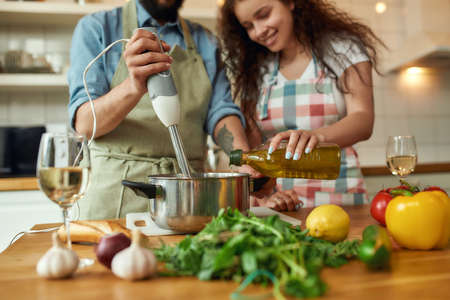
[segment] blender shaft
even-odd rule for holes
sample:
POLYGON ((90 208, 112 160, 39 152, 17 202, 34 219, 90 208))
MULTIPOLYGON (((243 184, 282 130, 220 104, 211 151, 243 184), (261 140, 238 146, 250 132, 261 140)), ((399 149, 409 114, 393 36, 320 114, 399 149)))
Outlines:
POLYGON ((179 167, 180 167, 182 174, 188 177, 191 177, 191 175, 188 162, 185 154, 184 149, 181 138, 179 134, 178 128, 176 124, 175 124, 168 127, 170 135, 175 152, 179 167))

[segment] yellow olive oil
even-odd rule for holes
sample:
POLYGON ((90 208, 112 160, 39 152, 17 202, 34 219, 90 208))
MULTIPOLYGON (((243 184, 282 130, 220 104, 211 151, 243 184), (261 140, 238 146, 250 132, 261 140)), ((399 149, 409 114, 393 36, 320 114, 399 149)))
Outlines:
POLYGON ((252 150, 246 153, 239 150, 234 150, 230 155, 230 164, 241 166, 245 164, 250 166, 264 175, 275 178, 301 178, 310 179, 333 180, 338 178, 340 170, 340 164, 341 152, 339 147, 334 144, 319 144, 308 154, 302 153, 300 160, 285 159, 286 148, 285 147, 276 149, 272 154, 268 154, 267 149, 261 150, 252 150))

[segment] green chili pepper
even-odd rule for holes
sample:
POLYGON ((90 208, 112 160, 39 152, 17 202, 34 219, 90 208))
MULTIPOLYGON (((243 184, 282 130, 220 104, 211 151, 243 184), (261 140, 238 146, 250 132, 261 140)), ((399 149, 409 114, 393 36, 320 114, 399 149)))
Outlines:
POLYGON ((360 260, 364 262, 369 268, 374 269, 380 269, 385 268, 389 266, 391 251, 392 247, 386 229, 377 225, 369 225, 364 229, 363 234, 363 239, 361 244, 359 248, 359 256, 360 260))

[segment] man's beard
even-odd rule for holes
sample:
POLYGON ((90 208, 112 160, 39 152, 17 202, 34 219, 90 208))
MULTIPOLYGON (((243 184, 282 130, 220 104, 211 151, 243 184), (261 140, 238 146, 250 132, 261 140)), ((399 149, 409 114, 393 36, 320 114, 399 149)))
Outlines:
POLYGON ((161 21, 171 22, 175 22, 177 18, 179 8, 183 5, 184 0, 174 0, 173 4, 165 5, 158 4, 158 0, 139 0, 143 6, 151 15, 154 19, 161 21))

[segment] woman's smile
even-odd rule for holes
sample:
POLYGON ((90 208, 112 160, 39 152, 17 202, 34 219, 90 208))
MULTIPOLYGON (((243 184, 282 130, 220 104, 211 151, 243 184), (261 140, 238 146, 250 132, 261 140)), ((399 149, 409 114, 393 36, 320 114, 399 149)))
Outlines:
POLYGON ((267 48, 269 48, 275 44, 277 40, 278 35, 276 29, 274 32, 269 35, 269 36, 264 39, 263 38, 263 42, 267 48))

